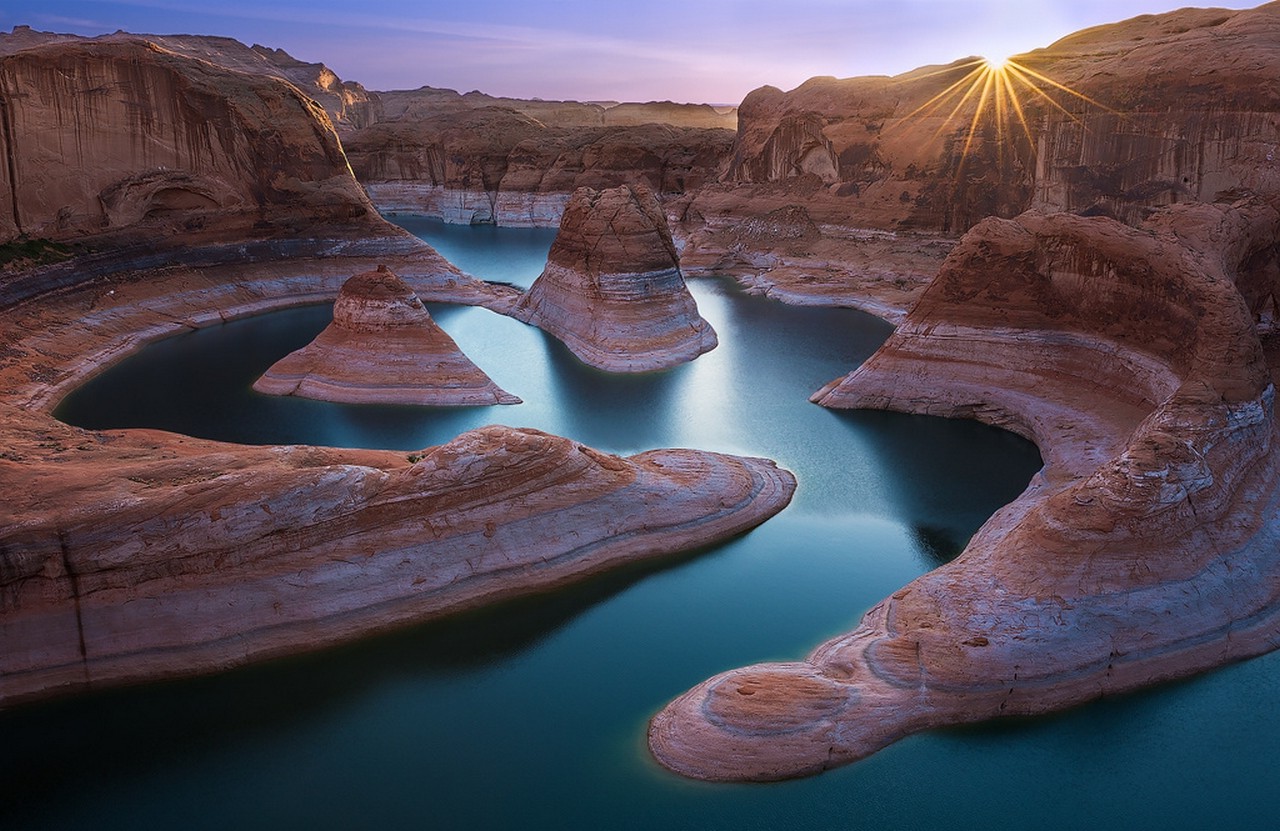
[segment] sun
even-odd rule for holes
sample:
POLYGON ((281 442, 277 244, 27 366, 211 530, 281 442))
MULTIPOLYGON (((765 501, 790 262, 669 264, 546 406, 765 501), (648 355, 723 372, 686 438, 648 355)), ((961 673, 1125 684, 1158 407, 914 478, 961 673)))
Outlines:
POLYGON ((957 122, 968 123, 961 154, 962 160, 968 156, 984 117, 994 122, 1002 155, 1006 141, 1021 132, 1034 155, 1035 142, 1024 105, 1028 101, 1040 101, 1075 121, 1080 120, 1058 100, 1074 98, 1109 112, 1115 111, 1028 66, 1026 60, 1019 61, 1009 57, 984 57, 963 62, 931 74, 961 73, 961 77, 913 111, 904 120, 920 115, 925 117, 946 114, 934 137, 939 136, 957 122))

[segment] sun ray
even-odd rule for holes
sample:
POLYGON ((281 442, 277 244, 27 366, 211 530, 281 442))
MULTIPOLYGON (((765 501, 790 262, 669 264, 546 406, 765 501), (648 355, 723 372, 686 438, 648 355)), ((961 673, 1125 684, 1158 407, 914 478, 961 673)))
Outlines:
POLYGON ((1007 74, 1020 83, 1033 93, 1039 96, 1070 119, 1078 124, 1082 124, 1081 120, 1073 113, 1063 106, 1044 90, 1021 74, 1016 70, 1012 70, 1007 74))
POLYGON ((964 69, 968 69, 976 67, 981 67, 988 61, 983 58, 976 58, 965 63, 949 65, 922 75, 914 75, 907 72, 908 77, 904 77, 900 76, 892 79, 892 83, 914 83, 923 80, 941 75, 949 74, 964 69))
POLYGON ((1020 100, 1017 95, 1013 87, 1011 78, 1009 73, 1002 73, 1000 77, 1003 85, 1006 89, 1008 100, 1012 102, 1013 107, 1028 143, 1034 152, 1036 143, 1033 137, 1020 100))
MULTIPOLYGON (((1063 93, 1106 112, 1123 115, 1080 92, 1012 58, 979 58, 903 80, 915 82, 928 78, 961 72, 965 73, 904 116, 891 129, 904 129, 915 119, 941 119, 931 137, 935 141, 950 130, 955 130, 953 141, 960 145, 958 173, 964 170, 967 159, 975 149, 990 145, 991 161, 1001 168, 1021 153, 1006 145, 1020 130, 1027 143, 1026 148, 1033 158, 1038 150, 1026 101, 1041 102, 1076 123, 1083 125, 1083 120, 1064 105, 1063 93)), ((1029 112, 1037 115, 1044 110, 1037 107, 1029 112)))
POLYGON ((988 70, 984 75, 982 87, 978 103, 969 128, 968 135, 962 153, 962 160, 968 156, 980 120, 986 108, 986 104, 996 73, 988 70))
POLYGON ((1116 111, 1085 95, 1051 78, 1014 61, 1010 59, 1006 61, 1006 66, 1013 71, 1023 73, 1050 85, 1059 90, 1067 93, 1108 112, 1116 115, 1116 111))
POLYGON ((963 86, 967 83, 974 84, 984 71, 981 66, 977 66, 963 77, 949 86, 941 92, 931 98, 906 116, 904 120, 909 120, 927 108, 931 110, 925 114, 926 118, 931 112, 941 106, 963 86))

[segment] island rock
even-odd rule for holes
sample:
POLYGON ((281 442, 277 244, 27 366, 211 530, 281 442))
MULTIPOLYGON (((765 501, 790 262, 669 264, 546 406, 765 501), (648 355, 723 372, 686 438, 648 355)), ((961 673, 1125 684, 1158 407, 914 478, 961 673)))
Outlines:
POLYGON ((545 269, 517 305, 513 315, 559 338, 576 356, 589 365, 612 372, 637 372, 669 368, 693 359, 717 346, 715 331, 700 315, 679 269, 678 256, 664 216, 654 194, 644 186, 622 186, 601 191, 583 188, 576 191, 567 207, 545 269))
POLYGON ((521 403, 519 398, 502 390, 461 351, 453 339, 437 325, 417 295, 396 275, 382 265, 376 270, 354 275, 343 286, 334 305, 334 320, 313 342, 276 362, 253 386, 259 392, 349 403, 383 403, 439 406, 505 404, 521 403))

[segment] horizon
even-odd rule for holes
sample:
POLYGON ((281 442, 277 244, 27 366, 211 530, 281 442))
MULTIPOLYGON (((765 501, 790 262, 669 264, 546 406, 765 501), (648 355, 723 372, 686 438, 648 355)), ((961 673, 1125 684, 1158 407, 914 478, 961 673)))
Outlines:
MULTIPOLYGON (((481 8, 427 8, 406 0, 379 0, 355 14, 337 0, 285 0, 266 7, 233 0, 212 7, 165 0, 56 0, 12 0, 0 13, 0 31, 18 26, 93 37, 124 30, 132 34, 217 36, 285 51, 298 60, 326 65, 345 81, 355 81, 373 91, 410 90, 426 86, 512 98, 581 101, 666 101, 737 106, 750 91, 768 84, 788 91, 817 76, 896 75, 922 66, 944 65, 969 56, 1003 57, 1045 47, 1073 32, 1146 14, 1171 11, 1184 5, 1171 0, 1027 0, 1014 6, 1003 0, 976 0, 966 3, 906 0, 889 9, 871 0, 805 0, 782 7, 759 0, 712 0, 697 5, 654 0, 643 16, 574 0, 535 4, 498 0, 481 8)), ((1256 0, 1227 0, 1210 6, 1237 10, 1259 6, 1256 0)))

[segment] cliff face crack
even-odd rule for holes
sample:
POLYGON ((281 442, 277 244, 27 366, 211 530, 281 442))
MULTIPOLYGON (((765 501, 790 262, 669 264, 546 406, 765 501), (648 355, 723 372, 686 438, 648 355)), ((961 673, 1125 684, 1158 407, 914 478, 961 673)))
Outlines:
POLYGON ((16 154, 13 138, 12 115, 8 79, 0 74, 0 139, 4 143, 7 171, 10 184, 11 210, 14 225, 19 235, 24 233, 19 208, 16 154))
POLYGON ((71 589, 75 612, 80 660, 85 682, 89 681, 86 643, 84 631, 83 614, 81 603, 81 593, 78 574, 72 566, 65 532, 59 531, 58 536, 63 566, 71 589))

